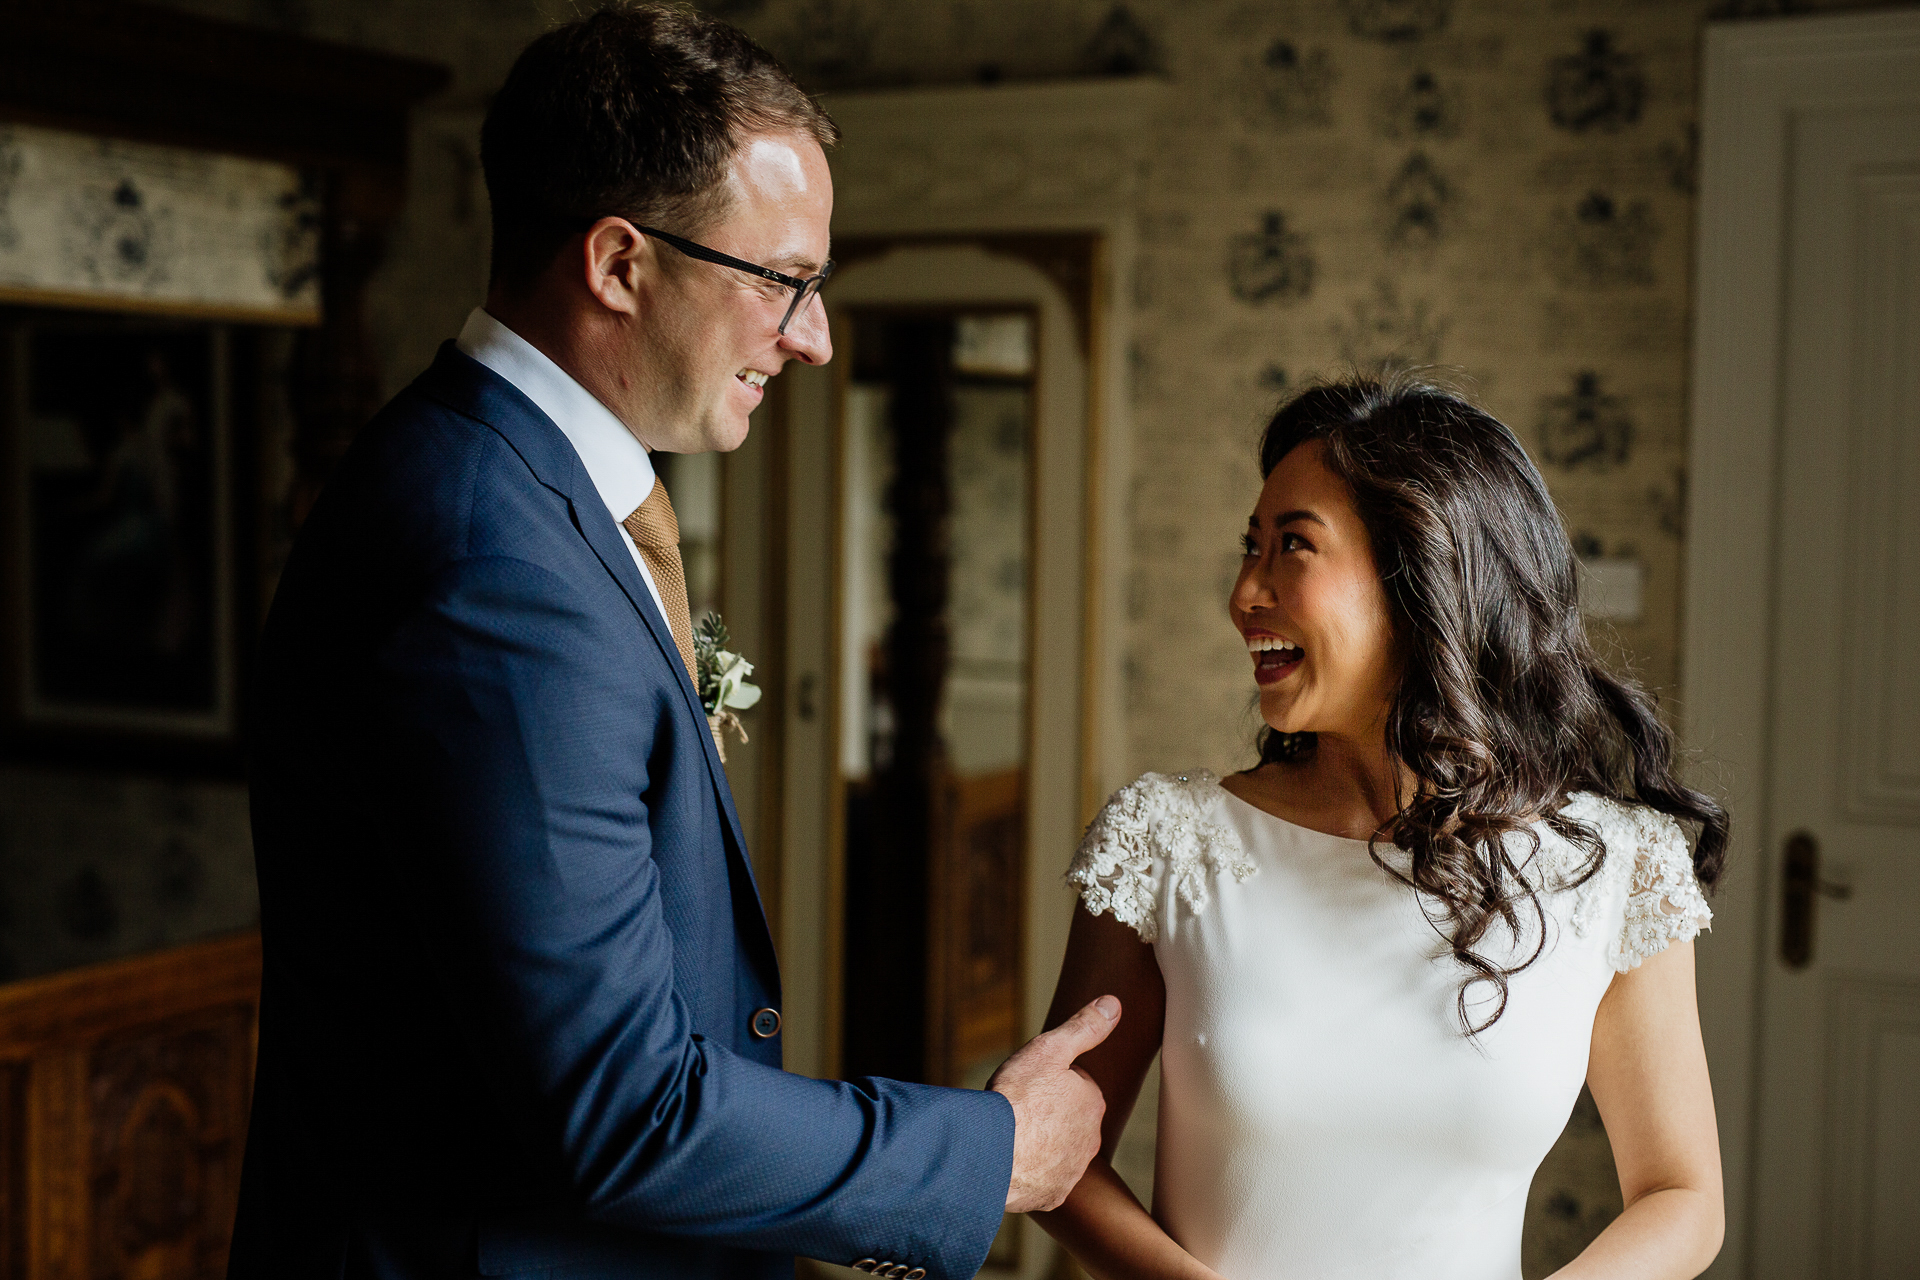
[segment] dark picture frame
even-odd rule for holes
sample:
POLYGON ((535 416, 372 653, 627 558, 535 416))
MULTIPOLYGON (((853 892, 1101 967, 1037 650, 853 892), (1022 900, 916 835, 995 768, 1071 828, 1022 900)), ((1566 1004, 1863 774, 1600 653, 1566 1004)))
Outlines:
POLYGON ((83 761, 224 774, 239 770, 244 660, 255 622, 253 558, 257 473, 247 441, 257 340, 253 330, 189 318, 11 309, 0 312, 0 471, 7 525, 0 535, 0 676, 5 688, 0 743, 6 757, 49 763, 83 761))
POLYGON ((0 610, 0 759, 33 765, 235 778, 243 776, 246 666, 265 600, 289 540, 337 461, 385 397, 368 331, 366 294, 405 199, 411 111, 452 81, 446 66, 121 0, 73 0, 59 5, 0 5, 0 122, 293 165, 312 177, 319 252, 319 314, 293 339, 278 315, 145 297, 54 296, 30 288, 1 291, 0 330, 73 316, 77 324, 107 324, 114 312, 130 312, 126 324, 227 325, 230 363, 227 506, 232 662, 220 670, 225 701, 184 714, 110 701, 86 714, 59 714, 23 695, 26 666, 17 616, 29 576, 19 498, 18 362, 0 340, 0 610))

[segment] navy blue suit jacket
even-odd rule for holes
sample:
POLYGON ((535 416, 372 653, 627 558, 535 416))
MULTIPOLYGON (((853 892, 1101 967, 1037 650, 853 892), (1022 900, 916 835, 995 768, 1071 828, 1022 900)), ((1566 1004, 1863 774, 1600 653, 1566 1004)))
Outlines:
POLYGON ((446 344, 432 368, 383 410, 349 452, 296 542, 264 630, 254 700, 252 802, 265 960, 257 1083, 230 1274, 234 1279, 506 1277, 789 1277, 794 1253, 845 1263, 868 1256, 958 1280, 977 1270, 999 1223, 1011 1167, 1013 1112, 1002 1096, 873 1080, 825 1083, 781 1071, 779 1041, 751 1034, 753 1012, 780 1004, 777 968, 731 797, 692 684, 622 538, 568 439, 519 390, 446 344))

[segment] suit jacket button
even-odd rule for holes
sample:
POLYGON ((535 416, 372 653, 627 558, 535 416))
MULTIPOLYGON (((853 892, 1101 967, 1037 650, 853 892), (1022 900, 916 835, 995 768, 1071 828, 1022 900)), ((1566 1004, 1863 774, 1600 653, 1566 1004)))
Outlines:
POLYGON ((761 1039, 769 1039, 779 1033, 781 1026, 781 1017, 778 1011, 771 1008, 761 1008, 754 1013, 750 1021, 750 1028, 753 1035, 761 1039))
POLYGON ((891 1266, 887 1273, 888 1280, 902 1280, 907 1270, 906 1264, 896 1263, 891 1266))
POLYGON ((870 1257, 859 1259, 851 1264, 852 1270, 871 1273, 880 1265, 876 1259, 870 1257))
POLYGON ((906 1273, 905 1280, 925 1280, 927 1273, 925 1269, 916 1267, 906 1273))

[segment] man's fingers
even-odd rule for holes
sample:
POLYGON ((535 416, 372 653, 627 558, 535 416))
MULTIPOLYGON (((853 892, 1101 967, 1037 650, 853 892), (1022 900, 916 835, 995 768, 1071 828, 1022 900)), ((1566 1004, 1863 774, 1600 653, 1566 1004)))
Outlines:
POLYGON ((1037 1072, 1046 1072, 1069 1066, 1076 1058, 1100 1044, 1109 1036, 1120 1018, 1121 1006, 1117 997, 1105 995, 1088 1004, 1059 1026, 1034 1038, 1003 1063, 988 1082, 987 1089, 1005 1092, 1024 1087, 1022 1083, 1037 1072))
POLYGON ((1104 1041, 1116 1027, 1121 1015, 1121 1002, 1113 995, 1103 995, 1082 1008, 1069 1019, 1046 1035, 1049 1056, 1062 1063, 1070 1063, 1104 1041))

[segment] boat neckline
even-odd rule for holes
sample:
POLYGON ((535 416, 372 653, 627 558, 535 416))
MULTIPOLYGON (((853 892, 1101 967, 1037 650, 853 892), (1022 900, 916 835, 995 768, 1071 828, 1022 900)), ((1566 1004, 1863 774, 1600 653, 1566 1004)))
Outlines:
MULTIPOLYGON (((1212 785, 1231 800, 1263 818, 1306 834, 1347 844, 1371 847, 1371 841, 1338 835, 1309 827, 1274 813, 1236 794, 1224 786, 1224 779, 1219 774, 1212 774, 1212 785)), ((1591 797, 1604 800, 1606 797, 1593 797, 1593 793, 1581 791, 1570 793, 1565 804, 1558 812, 1564 812, 1584 798, 1591 797)), ((1387 848, 1401 848, 1396 844, 1389 842, 1387 848)))
MULTIPOLYGON (((1263 818, 1309 835, 1361 847, 1370 847, 1371 841, 1343 836, 1309 827, 1269 811, 1236 794, 1224 786, 1224 779, 1215 774, 1213 785, 1231 800, 1263 818)), ((1390 842, 1388 847, 1398 848, 1390 842)))

